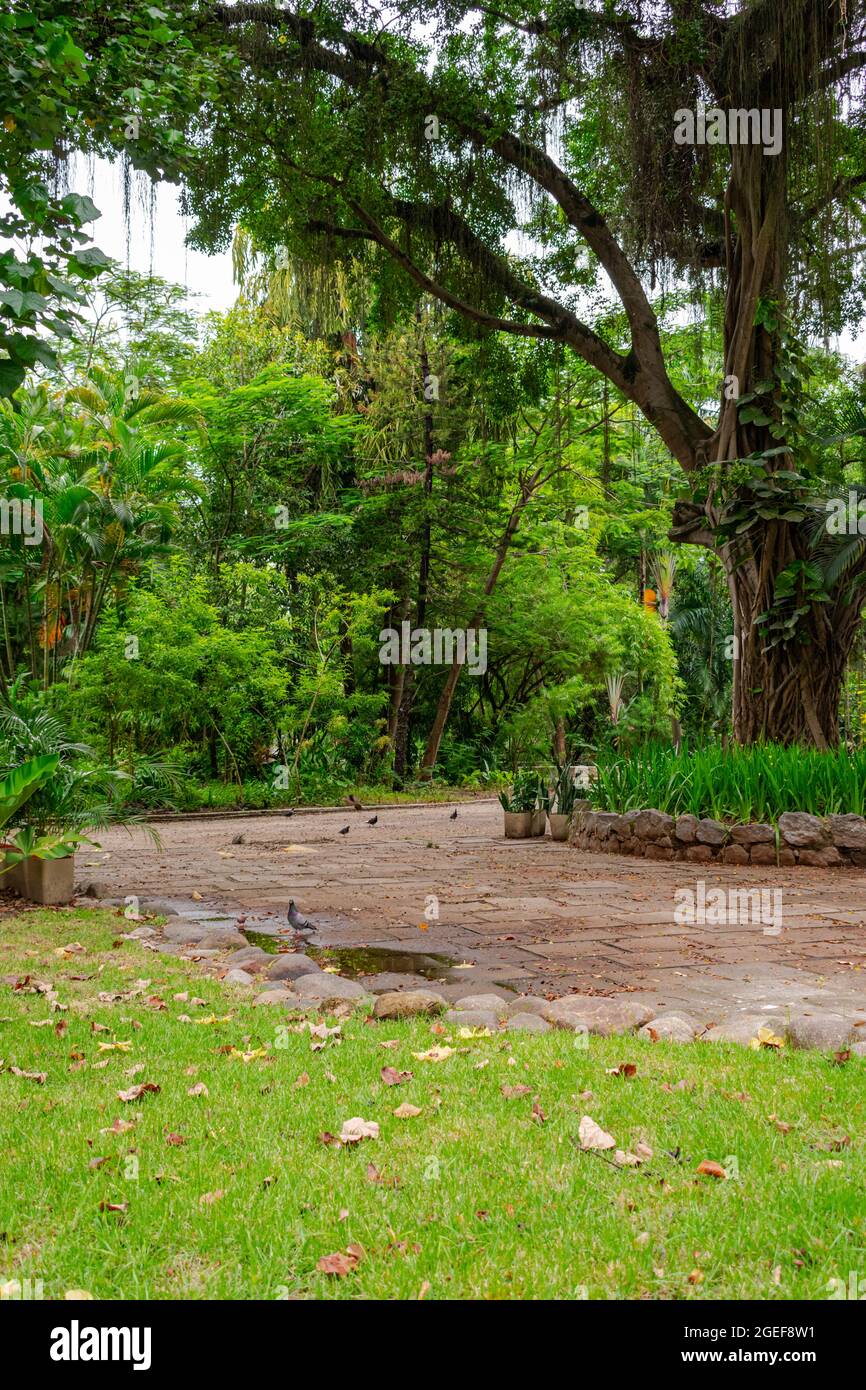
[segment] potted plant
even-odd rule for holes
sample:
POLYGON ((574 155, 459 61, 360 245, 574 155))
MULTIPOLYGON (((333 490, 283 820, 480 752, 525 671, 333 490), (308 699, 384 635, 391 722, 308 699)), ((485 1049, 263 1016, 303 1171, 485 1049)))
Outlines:
POLYGON ((532 826, 533 818, 536 808, 538 791, 537 780, 533 774, 520 772, 516 776, 513 784, 509 792, 504 791, 499 794, 499 799, 504 811, 504 832, 506 838, 525 838, 533 834, 532 826))
MULTIPOLYGON (((57 770, 59 763, 58 755, 43 755, 10 768, 0 782, 0 829, 5 829, 21 808, 57 770)), ((26 895, 26 875, 24 869, 25 854, 20 843, 21 829, 6 832, 0 847, 6 853, 0 871, 5 883, 19 894, 26 895)), ((27 856, 50 849, 32 835, 25 849, 27 856)))
POLYGON ((569 763, 558 768, 550 809, 548 813, 552 839, 559 841, 567 840, 575 805, 576 793, 573 770, 569 763))
MULTIPOLYGON (((130 825, 141 820, 128 812, 118 794, 119 784, 131 782, 126 773, 93 763, 89 747, 69 741, 60 722, 44 708, 39 696, 20 690, 16 681, 0 705, 0 778, 0 825, 6 824, 4 873, 12 890, 35 902, 56 904, 70 901, 74 894, 74 854, 80 844, 94 844, 86 832, 115 824, 130 825), (38 766, 42 772, 24 798, 19 798, 3 820, 2 785, 29 768, 29 777, 38 766)), ((144 826, 146 832, 157 838, 150 827, 144 826)))

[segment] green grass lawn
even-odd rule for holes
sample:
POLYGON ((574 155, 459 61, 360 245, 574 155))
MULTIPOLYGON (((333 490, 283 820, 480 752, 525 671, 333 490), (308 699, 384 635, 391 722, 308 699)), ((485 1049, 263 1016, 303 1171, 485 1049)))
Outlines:
POLYGON ((50 982, 65 1010, 52 1012, 50 996, 0 988, 0 1281, 42 1281, 45 1299, 83 1288, 96 1298, 479 1298, 824 1299, 829 1279, 866 1274, 865 1064, 812 1054, 594 1039, 581 1049, 569 1033, 468 1038, 433 1032, 429 1022, 372 1025, 356 1014, 317 1052, 309 1032, 277 1032, 287 1016, 275 1008, 256 1009, 188 964, 116 940, 122 920, 104 912, 42 910, 0 919, 0 973, 50 982), (609 1152, 580 1152, 575 1141, 582 1116, 591 1116, 624 1151, 653 1150, 639 1167, 618 1167, 609 1152), (379 1137, 344 1147, 322 1140, 354 1116, 379 1123, 379 1137), (351 1248, 345 1276, 320 1271, 318 1261, 351 1248), (125 1103, 117 1094, 144 1082, 160 1088, 125 1103), (727 1180, 696 1173, 705 1159, 727 1167, 727 1180), (444 1061, 419 1060, 412 1054, 446 1046, 455 1049, 444 1061), (401 1084, 385 1085, 382 1067, 414 1073, 401 1084), (392 1112, 406 1101, 422 1113, 399 1119, 392 1112), (636 1065, 634 1077, 608 1074, 622 1062, 636 1065), (46 1073, 44 1083, 12 1072, 46 1073))

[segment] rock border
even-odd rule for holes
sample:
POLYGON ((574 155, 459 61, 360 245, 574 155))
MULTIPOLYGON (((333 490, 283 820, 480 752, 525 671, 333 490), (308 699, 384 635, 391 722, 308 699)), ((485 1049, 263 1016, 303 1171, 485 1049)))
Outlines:
MULTIPOLYGON (((706 1010, 701 1018, 679 1009, 661 1007, 624 993, 612 996, 569 994, 554 999, 509 993, 478 981, 441 992, 433 985, 424 988, 413 978, 408 989, 393 989, 393 975, 366 978, 364 983, 325 971, 301 949, 275 955, 247 942, 244 923, 217 910, 197 909, 194 916, 176 912, 162 901, 142 902, 142 913, 167 915, 165 926, 135 925, 126 935, 148 949, 196 961, 203 971, 247 995, 252 1006, 298 1015, 316 1014, 342 1018, 361 1008, 375 1021, 394 1021, 416 1017, 438 1019, 453 1028, 484 1029, 495 1035, 520 1031, 539 1035, 562 1029, 575 1034, 575 1047, 588 1047, 590 1036, 635 1035, 651 1042, 724 1042, 777 1049, 780 1045, 866 1057, 866 1008, 843 1014, 800 1006, 790 1008, 788 1017, 746 1009, 706 1010)), ((110 908, 118 904, 102 901, 99 906, 110 908)))
POLYGON ((733 865, 789 868, 798 865, 823 868, 866 867, 866 817, 845 813, 822 818, 803 812, 783 812, 776 827, 767 823, 729 824, 688 814, 677 817, 652 809, 630 811, 624 814, 579 809, 575 815, 569 839, 572 845, 586 851, 630 855, 661 861, 716 862, 733 865))

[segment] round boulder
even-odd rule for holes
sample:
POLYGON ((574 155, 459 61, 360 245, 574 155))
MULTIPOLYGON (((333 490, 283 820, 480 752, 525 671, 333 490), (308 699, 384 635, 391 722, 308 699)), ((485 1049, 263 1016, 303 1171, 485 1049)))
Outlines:
POLYGON ((393 991, 383 993, 377 996, 373 1011, 374 1017, 378 1019, 396 1020, 418 1016, 432 1016, 442 1012, 446 1006, 446 1002, 441 995, 425 990, 393 991))

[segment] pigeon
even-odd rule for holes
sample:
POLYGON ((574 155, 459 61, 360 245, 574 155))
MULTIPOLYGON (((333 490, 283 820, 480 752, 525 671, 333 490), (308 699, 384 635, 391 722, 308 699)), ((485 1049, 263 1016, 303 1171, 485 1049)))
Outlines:
POLYGON ((231 844, 236 845, 245 843, 245 837, 243 834, 239 834, 232 838, 231 844))
POLYGON ((351 826, 347 825, 341 829, 338 833, 342 835, 347 835, 349 832, 351 826))
POLYGON ((288 923, 297 931, 311 931, 315 930, 314 924, 300 915, 296 907, 294 900, 290 900, 287 915, 288 923))
POLYGON ((448 818, 451 820, 456 820, 458 815, 457 809, 455 809, 448 818))
POLYGON ((378 821, 378 815, 374 815, 373 817, 368 819, 367 823, 371 826, 375 826, 378 821))
POLYGON ((357 812, 363 811, 364 807, 360 801, 351 794, 347 796, 347 800, 354 810, 357 812))
POLYGON ((286 817, 292 817, 295 813, 294 808, 288 808, 283 811, 283 815, 286 817))

